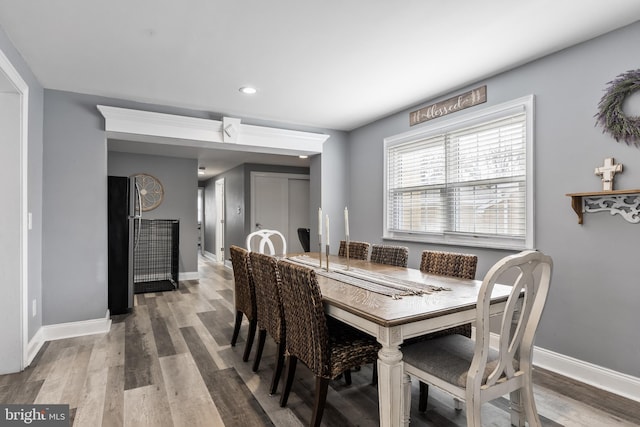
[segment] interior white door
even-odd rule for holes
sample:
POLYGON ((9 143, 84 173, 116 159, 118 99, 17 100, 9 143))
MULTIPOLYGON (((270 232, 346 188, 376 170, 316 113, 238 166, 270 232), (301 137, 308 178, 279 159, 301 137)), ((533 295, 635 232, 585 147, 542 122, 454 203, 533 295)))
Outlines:
MULTIPOLYGON (((309 223, 309 179, 308 175, 261 173, 255 172, 251 174, 252 180, 252 202, 251 215, 252 231, 263 229, 274 229, 279 231, 285 236, 288 252, 303 252, 297 234, 297 228, 309 223)), ((282 245, 276 244, 276 253, 282 253, 282 245)))
POLYGON ((215 182, 216 217, 215 241, 216 243, 215 250, 216 260, 223 263, 225 250, 224 246, 225 230, 225 219, 224 215, 225 209, 224 210, 225 202, 225 186, 224 179, 220 179, 215 182))

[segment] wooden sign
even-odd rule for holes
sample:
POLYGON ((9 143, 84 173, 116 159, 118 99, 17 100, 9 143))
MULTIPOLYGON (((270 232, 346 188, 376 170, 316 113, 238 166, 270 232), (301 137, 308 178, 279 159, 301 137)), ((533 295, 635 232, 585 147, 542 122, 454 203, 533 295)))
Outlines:
POLYGON ((455 112, 486 102, 486 85, 474 89, 470 91, 440 102, 433 104, 410 113, 410 126, 414 125, 455 112))

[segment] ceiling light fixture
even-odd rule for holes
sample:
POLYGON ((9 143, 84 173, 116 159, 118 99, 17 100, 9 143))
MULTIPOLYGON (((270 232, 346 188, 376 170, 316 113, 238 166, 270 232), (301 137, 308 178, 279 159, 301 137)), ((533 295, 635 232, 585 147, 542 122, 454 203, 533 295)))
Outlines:
POLYGON ((239 88, 239 91, 242 93, 252 95, 250 94, 254 94, 258 91, 255 88, 247 86, 239 88))
POLYGON ((199 167, 198 170, 198 175, 204 175, 205 173, 205 167, 199 167))
POLYGON ((298 157, 301 159, 307 159, 308 157, 308 155, 299 155, 298 157))

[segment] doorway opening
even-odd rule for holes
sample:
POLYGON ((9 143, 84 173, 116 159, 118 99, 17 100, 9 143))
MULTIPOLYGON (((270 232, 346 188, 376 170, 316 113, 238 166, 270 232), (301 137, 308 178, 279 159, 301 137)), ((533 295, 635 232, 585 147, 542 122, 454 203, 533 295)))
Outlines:
MULTIPOLYGON (((0 348, 0 374, 22 371, 29 363, 27 350, 28 338, 28 231, 28 199, 27 184, 28 168, 27 149, 28 87, 5 55, 0 50, 0 183, 0 199, 7 208, 0 210, 0 269, 3 273, 4 282, 10 284, 6 290, 0 303, 0 310, 3 314, 3 323, 0 327, 0 340, 3 344, 0 348)), ((36 315, 37 299, 34 299, 33 317, 36 315)))
POLYGON ((215 239, 216 246, 215 247, 216 262, 224 262, 225 246, 224 242, 225 238, 225 182, 223 177, 222 179, 216 180, 215 185, 216 216, 215 239))

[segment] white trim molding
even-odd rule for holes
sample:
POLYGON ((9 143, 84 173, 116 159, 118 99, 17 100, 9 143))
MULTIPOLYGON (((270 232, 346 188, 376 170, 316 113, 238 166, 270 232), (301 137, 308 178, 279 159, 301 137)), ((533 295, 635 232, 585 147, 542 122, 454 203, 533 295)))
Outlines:
MULTIPOLYGON (((564 355, 542 348, 534 346, 533 357, 533 365, 559 374, 575 380, 629 399, 640 402, 640 378, 635 377, 564 355)), ((497 348, 499 341, 499 335, 492 332, 490 344, 492 348, 497 348)), ((472 332, 475 334, 475 327, 472 332)))
POLYGON ((77 337, 87 335, 109 333, 112 321, 110 318, 110 313, 108 309, 104 318, 92 319, 81 321, 56 324, 43 326, 37 331, 29 342, 27 348, 27 363, 25 367, 30 364, 46 341, 77 337))
POLYGON ((211 148, 238 151, 244 151, 291 155, 312 155, 322 153, 322 146, 330 135, 259 126, 241 124, 239 119, 225 118, 221 121, 145 111, 98 105, 98 109, 105 118, 105 130, 108 138, 141 142, 149 142, 199 148, 211 148), (233 138, 225 137, 224 126, 224 119, 233 122, 233 138))
POLYGON ((33 360, 44 344, 45 341, 43 337, 43 329, 41 326, 37 331, 32 338, 28 343, 26 352, 25 357, 25 362, 24 366, 25 368, 30 365, 33 360))
POLYGON ((627 398, 635 401, 640 402, 640 378, 635 377, 577 359, 557 353, 538 347, 534 347, 533 361, 534 365, 590 385, 627 398))
POLYGON ((186 280, 198 280, 199 278, 199 274, 196 270, 196 272, 185 272, 179 273, 179 281, 186 280))
POLYGON ((20 298, 18 302, 20 309, 21 358, 20 363, 22 368, 28 366, 28 353, 29 307, 29 291, 28 287, 29 281, 28 273, 29 269, 28 242, 29 219, 28 202, 29 191, 28 182, 28 150, 29 86, 2 50, 0 48, 0 74, 4 74, 13 86, 20 98, 20 134, 19 138, 20 162, 20 180, 19 184, 20 198, 20 260, 19 264, 20 272, 20 277, 18 285, 20 298))

